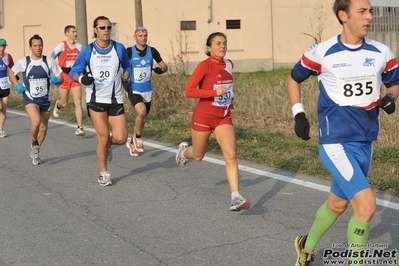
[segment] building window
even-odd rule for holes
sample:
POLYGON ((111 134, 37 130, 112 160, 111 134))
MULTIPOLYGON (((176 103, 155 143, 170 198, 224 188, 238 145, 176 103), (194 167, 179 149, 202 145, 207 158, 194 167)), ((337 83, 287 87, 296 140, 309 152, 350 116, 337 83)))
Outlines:
POLYGON ((398 32, 399 30, 399 7, 373 7, 373 19, 371 23, 371 26, 370 31, 373 32, 398 32))
POLYGON ((226 29, 241 29, 241 20, 226 20, 226 29))
POLYGON ((242 40, 243 39, 241 27, 241 20, 226 20, 226 34, 228 42, 228 46, 230 51, 235 50, 241 50, 243 49, 242 40))
POLYGON ((183 32, 184 31, 196 30, 196 21, 181 21, 180 26, 180 28, 183 32))

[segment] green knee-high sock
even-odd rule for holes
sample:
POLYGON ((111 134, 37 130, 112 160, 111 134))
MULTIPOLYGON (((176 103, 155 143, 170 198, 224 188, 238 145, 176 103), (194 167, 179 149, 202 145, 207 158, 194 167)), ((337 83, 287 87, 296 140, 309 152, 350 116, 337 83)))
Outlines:
POLYGON ((310 252, 314 251, 315 248, 320 239, 335 222, 337 220, 338 216, 328 211, 327 206, 327 200, 317 211, 315 216, 315 220, 309 232, 306 240, 305 247, 304 246, 305 251, 310 252))
MULTIPOLYGON (((353 252, 352 253, 353 255, 355 251, 359 252, 364 249, 367 243, 369 235, 369 231, 370 223, 364 223, 357 220, 353 217, 352 217, 348 225, 348 229, 347 233, 349 249, 353 252)), ((359 261, 363 258, 359 257, 350 258, 351 261, 359 261)))

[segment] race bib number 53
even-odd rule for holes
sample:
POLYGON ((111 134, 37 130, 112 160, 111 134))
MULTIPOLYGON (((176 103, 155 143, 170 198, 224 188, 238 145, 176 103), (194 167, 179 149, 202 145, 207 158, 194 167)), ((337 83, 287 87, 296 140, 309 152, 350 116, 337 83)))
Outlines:
POLYGON ((360 75, 343 77, 339 77, 337 83, 338 87, 339 101, 339 106, 363 105, 368 104, 378 99, 379 95, 379 91, 377 88, 377 81, 376 74, 363 74, 365 75, 360 75))

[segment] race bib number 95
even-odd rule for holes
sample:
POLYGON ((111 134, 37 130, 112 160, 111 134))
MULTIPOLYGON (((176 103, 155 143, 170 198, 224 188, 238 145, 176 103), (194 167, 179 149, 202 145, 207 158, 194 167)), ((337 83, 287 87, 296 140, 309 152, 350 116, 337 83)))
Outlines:
POLYGON ((343 77, 339 77, 337 82, 338 88, 339 101, 339 105, 342 106, 361 105, 368 104, 378 99, 379 95, 379 91, 377 88, 377 81, 376 74, 363 74, 365 75, 360 75, 343 77))
POLYGON ((34 98, 43 97, 47 95, 48 93, 48 88, 47 90, 48 83, 46 78, 42 78, 44 79, 33 79, 29 80, 30 92, 31 96, 34 98))

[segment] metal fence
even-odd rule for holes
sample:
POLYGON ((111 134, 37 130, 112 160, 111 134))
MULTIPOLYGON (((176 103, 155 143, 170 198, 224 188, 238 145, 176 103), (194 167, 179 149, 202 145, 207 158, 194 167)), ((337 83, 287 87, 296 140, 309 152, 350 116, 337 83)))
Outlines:
POLYGON ((370 32, 399 32, 399 7, 373 7, 373 20, 371 24, 370 32))

